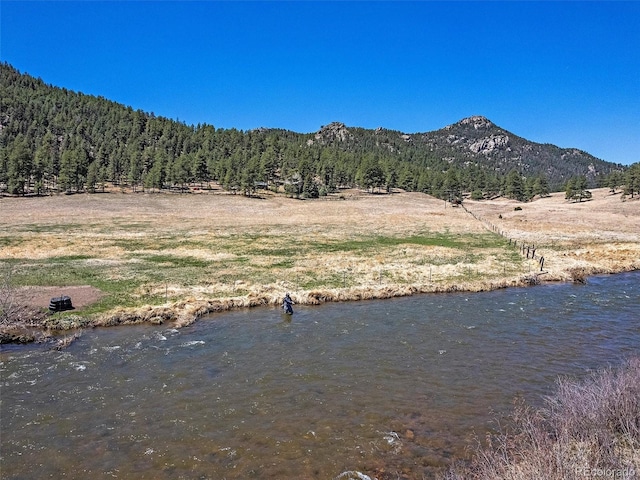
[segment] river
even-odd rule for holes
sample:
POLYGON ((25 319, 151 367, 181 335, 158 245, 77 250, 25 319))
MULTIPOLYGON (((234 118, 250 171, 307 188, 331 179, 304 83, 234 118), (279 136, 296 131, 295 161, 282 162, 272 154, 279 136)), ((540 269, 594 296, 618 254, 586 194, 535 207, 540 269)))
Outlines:
POLYGON ((479 293, 429 294, 389 300, 298 306, 290 319, 273 308, 257 308, 212 315, 178 331, 164 326, 133 326, 88 330, 66 350, 57 351, 41 345, 3 346, 0 352, 1 479, 65 478, 176 479, 234 479, 267 478, 287 479, 384 478, 430 478, 450 461, 467 455, 475 434, 482 438, 512 407, 515 397, 540 406, 543 396, 552 393, 558 375, 584 376, 592 369, 618 364, 640 351, 640 271, 618 275, 591 277, 586 284, 556 284, 479 293))

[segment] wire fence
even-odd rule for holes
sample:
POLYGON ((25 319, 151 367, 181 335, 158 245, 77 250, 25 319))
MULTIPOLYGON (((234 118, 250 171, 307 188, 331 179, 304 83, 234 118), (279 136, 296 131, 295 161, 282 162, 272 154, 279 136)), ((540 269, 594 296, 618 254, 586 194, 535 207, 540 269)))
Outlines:
POLYGON ((517 248, 520 253, 528 259, 537 260, 538 265, 540 268, 539 272, 544 273, 545 258, 541 254, 536 255, 537 251, 535 244, 520 240, 510 238, 509 234, 497 225, 471 211, 463 203, 461 205, 465 212, 481 223, 489 230, 501 236, 509 241, 509 245, 517 248))

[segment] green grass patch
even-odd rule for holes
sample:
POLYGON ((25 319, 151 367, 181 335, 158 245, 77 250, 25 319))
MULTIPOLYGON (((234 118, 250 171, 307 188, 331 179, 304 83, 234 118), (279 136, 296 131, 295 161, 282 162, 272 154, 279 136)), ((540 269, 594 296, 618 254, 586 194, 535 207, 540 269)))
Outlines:
POLYGON ((113 223, 120 229, 127 231, 143 232, 146 230, 154 228, 153 224, 150 222, 139 222, 123 221, 115 220, 113 223))
POLYGON ((155 264, 163 264, 163 266, 169 265, 173 268, 207 268, 212 262, 188 256, 158 255, 142 255, 136 257, 155 264))
POLYGON ((170 236, 172 237, 137 238, 127 239, 118 239, 106 240, 106 246, 111 245, 121 248, 126 251, 131 252, 142 252, 150 250, 171 250, 180 248, 185 250, 194 249, 209 250, 213 252, 227 251, 230 252, 239 248, 244 251, 249 249, 249 245, 243 245, 239 247, 235 242, 229 242, 217 237, 205 240, 192 239, 170 236))
POLYGON ((479 248, 500 248, 505 246, 506 242, 499 236, 492 234, 464 235, 443 234, 433 235, 415 235, 404 237, 376 236, 368 238, 322 243, 315 243, 305 244, 303 248, 313 251, 323 251, 331 253, 340 252, 352 252, 365 254, 404 245, 410 246, 439 247, 456 249, 479 248))
POLYGON ((57 223, 55 224, 32 224, 14 227, 15 231, 30 233, 67 233, 71 231, 78 231, 85 232, 91 228, 91 225, 79 224, 73 224, 57 223))
POLYGON ((133 239, 122 240, 118 239, 110 242, 111 245, 121 248, 126 251, 137 251, 155 249, 157 248, 157 243, 145 240, 133 239))
POLYGON ((67 255, 65 256, 61 256, 50 258, 44 259, 42 262, 55 265, 65 264, 69 264, 80 261, 87 260, 94 257, 86 255, 67 255))
POLYGON ((309 249, 307 245, 299 247, 290 247, 286 246, 269 248, 250 248, 250 246, 246 246, 245 253, 250 253, 251 255, 283 257, 294 257, 298 255, 304 251, 308 251, 309 249))
POLYGON ((294 267, 295 265, 295 259, 293 258, 289 258, 276 262, 271 265, 271 267, 276 268, 289 269, 294 267))
POLYGON ((19 245, 23 240, 19 238, 6 236, 2 236, 1 238, 0 236, 0 247, 10 247, 12 246, 19 245))

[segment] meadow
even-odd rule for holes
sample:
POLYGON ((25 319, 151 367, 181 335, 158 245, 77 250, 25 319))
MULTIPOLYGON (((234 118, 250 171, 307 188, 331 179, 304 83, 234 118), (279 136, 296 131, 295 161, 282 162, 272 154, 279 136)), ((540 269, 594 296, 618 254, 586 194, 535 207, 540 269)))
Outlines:
POLYGON ((353 190, 319 200, 298 200, 267 193, 260 197, 196 192, 185 194, 122 193, 63 195, 39 198, 0 198, 0 266, 21 304, 45 309, 51 291, 72 296, 76 310, 45 317, 45 326, 53 329, 150 321, 156 323, 172 321, 178 326, 188 324, 206 312, 259 305, 277 305, 288 291, 296 303, 309 304, 461 290, 478 291, 552 281, 579 281, 592 274, 621 272, 640 268, 640 203, 599 188, 590 202, 568 203, 560 193, 524 204, 512 200, 466 201, 464 209, 420 193, 369 194, 353 190), (536 258, 528 258, 522 244, 536 249, 536 258))

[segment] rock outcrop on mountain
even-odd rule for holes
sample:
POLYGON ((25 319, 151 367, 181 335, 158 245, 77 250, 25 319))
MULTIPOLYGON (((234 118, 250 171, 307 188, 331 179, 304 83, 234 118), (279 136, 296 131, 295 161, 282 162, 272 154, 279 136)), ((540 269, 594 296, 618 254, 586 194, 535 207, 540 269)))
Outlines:
POLYGON ((315 143, 323 145, 331 143, 335 141, 342 142, 353 139, 354 137, 347 128, 344 123, 338 122, 333 122, 325 126, 322 126, 320 130, 315 134, 313 139, 308 140, 306 144, 311 145, 315 143))

